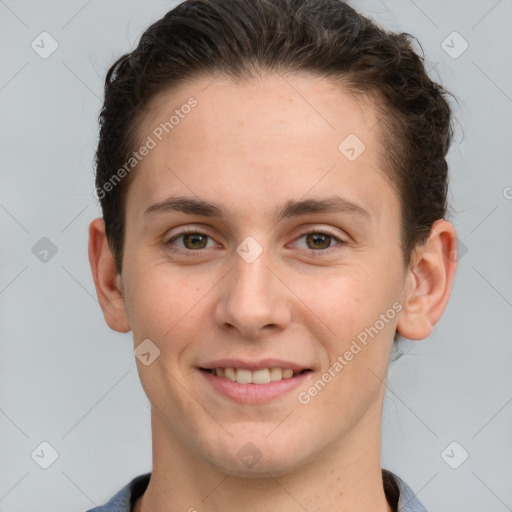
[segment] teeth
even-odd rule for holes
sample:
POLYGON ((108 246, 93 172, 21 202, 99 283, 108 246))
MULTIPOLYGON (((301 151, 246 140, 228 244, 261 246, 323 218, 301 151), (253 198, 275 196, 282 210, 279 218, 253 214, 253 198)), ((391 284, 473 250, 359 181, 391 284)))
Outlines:
POLYGON ((232 381, 236 381, 236 373, 234 369, 232 368, 227 368, 225 369, 224 370, 224 376, 228 379, 232 381))
POLYGON ((283 372, 281 368, 271 368, 269 372, 270 379, 272 382, 282 380, 283 376, 283 372))
POLYGON ((293 375, 293 370, 289 368, 270 368, 253 371, 242 368, 216 368, 212 370, 213 374, 219 377, 225 377, 231 381, 246 384, 265 384, 291 378, 293 375))
MULTIPOLYGON (((270 381, 270 373, 268 369, 263 369, 248 373, 252 373, 251 380, 254 384, 268 384, 270 381)), ((237 376, 238 374, 238 370, 237 370, 237 376)))
POLYGON ((237 369, 236 372, 236 381, 240 383, 247 384, 251 383, 252 381, 252 373, 250 370, 242 369, 237 369))
POLYGON ((293 376, 293 370, 291 369, 283 369, 282 373, 283 379, 290 378, 293 376))

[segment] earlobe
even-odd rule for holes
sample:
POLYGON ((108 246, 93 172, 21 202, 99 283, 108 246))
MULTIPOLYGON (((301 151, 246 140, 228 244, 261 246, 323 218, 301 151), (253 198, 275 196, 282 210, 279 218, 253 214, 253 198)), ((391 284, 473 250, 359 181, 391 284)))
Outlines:
POLYGON ((397 325, 397 329, 400 335, 407 339, 416 340, 424 339, 430 335, 434 326, 440 319, 446 307, 449 298, 457 264, 456 232, 452 224, 442 218, 434 223, 427 241, 415 249, 408 272, 402 303, 403 307, 397 325))
POLYGON ((128 332, 130 329, 123 292, 122 280, 116 269, 115 261, 110 248, 106 237, 104 220, 101 218, 96 218, 91 223, 89 227, 89 241, 88 254, 98 299, 106 321, 110 328, 118 332, 128 332))

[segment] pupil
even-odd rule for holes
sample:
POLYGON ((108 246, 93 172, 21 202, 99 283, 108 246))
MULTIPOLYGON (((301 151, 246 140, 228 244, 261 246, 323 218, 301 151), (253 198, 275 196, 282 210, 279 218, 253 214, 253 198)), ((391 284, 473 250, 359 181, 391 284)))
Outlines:
POLYGON ((194 249, 200 248, 204 248, 204 244, 205 238, 203 235, 197 234, 188 234, 190 235, 185 235, 184 240, 185 240, 185 245, 188 246, 186 242, 187 241, 192 241, 192 247, 188 247, 194 249), (197 247, 196 244, 198 239, 203 239, 203 244, 200 243, 200 241, 199 241, 200 247, 197 247))
POLYGON ((319 234, 313 234, 308 236, 313 240, 313 245, 317 248, 325 248, 329 247, 330 236, 329 235, 319 234))

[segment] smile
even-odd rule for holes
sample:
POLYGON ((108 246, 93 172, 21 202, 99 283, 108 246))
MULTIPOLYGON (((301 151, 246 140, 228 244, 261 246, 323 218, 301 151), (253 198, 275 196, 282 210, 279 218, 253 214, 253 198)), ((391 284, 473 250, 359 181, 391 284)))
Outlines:
POLYGON ((252 371, 246 368, 219 368, 221 367, 205 370, 218 377, 224 377, 230 381, 242 384, 256 384, 260 385, 292 378, 294 376, 310 370, 294 370, 290 368, 281 368, 277 367, 260 369, 252 371))
POLYGON ((314 373, 312 369, 293 363, 276 359, 270 359, 255 361, 236 359, 225 359, 198 366, 199 373, 204 377, 207 388, 215 394, 239 403, 250 404, 263 404, 291 394, 293 390, 311 378, 314 373))

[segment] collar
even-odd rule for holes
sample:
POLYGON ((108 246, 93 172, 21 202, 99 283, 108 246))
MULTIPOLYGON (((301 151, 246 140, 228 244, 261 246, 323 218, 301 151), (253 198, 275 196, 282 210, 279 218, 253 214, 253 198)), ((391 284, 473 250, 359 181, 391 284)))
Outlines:
MULTIPOLYGON (((382 469, 384 488, 386 497, 394 512, 428 512, 419 501, 412 490, 400 477, 388 470, 382 469)), ((104 505, 89 510, 86 512, 132 512, 135 501, 143 495, 146 490, 150 480, 151 472, 137 476, 132 480, 116 494, 104 505)))

